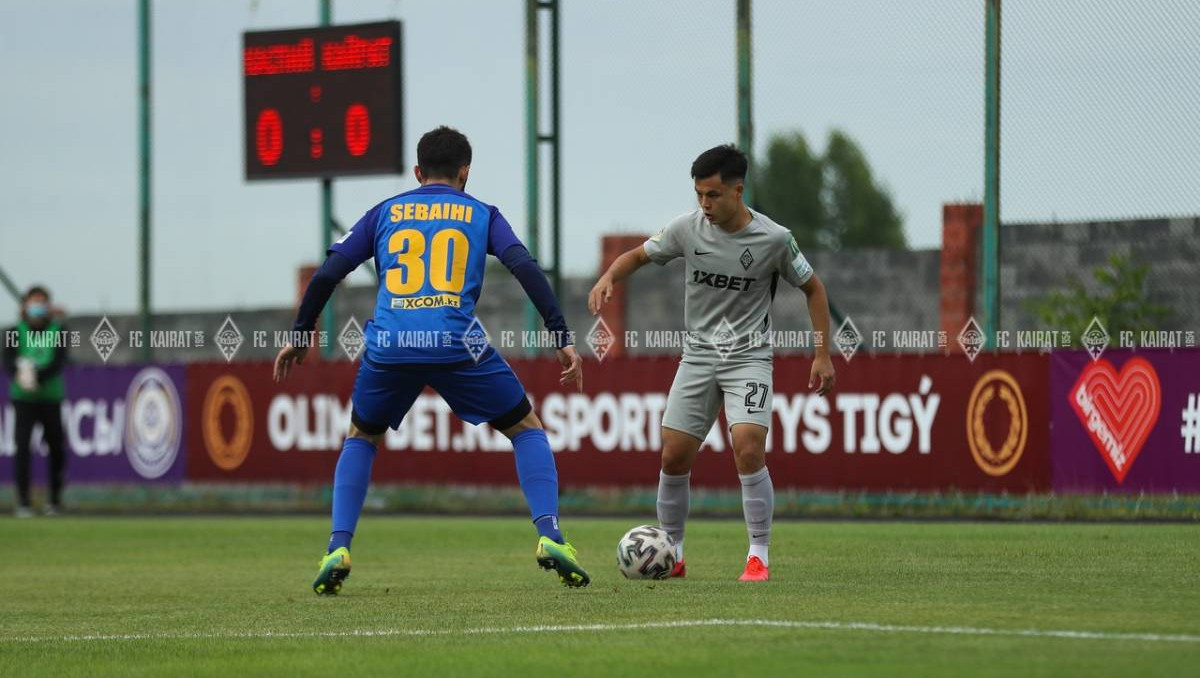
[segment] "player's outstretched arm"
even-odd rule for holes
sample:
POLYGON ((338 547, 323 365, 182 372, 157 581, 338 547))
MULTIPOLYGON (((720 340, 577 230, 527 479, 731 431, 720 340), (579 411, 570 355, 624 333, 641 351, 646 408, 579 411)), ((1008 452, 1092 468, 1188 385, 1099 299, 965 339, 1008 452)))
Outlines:
POLYGON ((611 300, 614 284, 620 282, 651 261, 643 246, 639 246, 620 255, 600 278, 589 293, 588 302, 589 311, 594 315, 598 314, 603 304, 611 300))
POLYGON ((811 324, 819 339, 816 346, 813 364, 810 375, 809 388, 816 388, 818 394, 824 395, 832 391, 835 381, 835 375, 829 348, 832 338, 830 331, 830 314, 826 290, 820 278, 814 273, 800 288, 806 294, 811 324))
POLYGON ((542 317, 546 327, 553 337, 557 348, 557 356, 563 369, 560 375, 560 385, 574 383, 582 391, 582 361, 573 346, 573 337, 568 327, 549 282, 537 262, 523 245, 517 241, 505 248, 499 257, 501 261, 510 271, 518 281, 542 317))
POLYGON ((307 353, 307 346, 295 346, 288 342, 280 351, 275 359, 273 375, 275 383, 281 382, 286 379, 293 365, 297 365, 302 364, 307 353))
POLYGON ((317 319, 338 285, 359 263, 337 252, 331 252, 325 261, 309 281, 302 299, 293 328, 293 334, 297 339, 285 345, 277 355, 274 366, 274 381, 280 382, 286 379, 293 365, 302 364, 310 344, 312 333, 316 325, 317 319))
POLYGON ((489 222, 488 253, 497 257, 515 277, 543 319, 546 328, 555 339, 558 360, 563 368, 560 377, 560 384, 575 383, 582 391, 582 361, 573 346, 573 337, 567 325, 556 296, 540 266, 512 230, 511 226, 498 210, 491 208, 491 217, 489 222))
POLYGON ((578 391, 582 392, 583 388, 582 360, 575 349, 574 345, 567 345, 557 350, 557 357, 563 370, 560 374, 560 385, 576 384, 578 391))

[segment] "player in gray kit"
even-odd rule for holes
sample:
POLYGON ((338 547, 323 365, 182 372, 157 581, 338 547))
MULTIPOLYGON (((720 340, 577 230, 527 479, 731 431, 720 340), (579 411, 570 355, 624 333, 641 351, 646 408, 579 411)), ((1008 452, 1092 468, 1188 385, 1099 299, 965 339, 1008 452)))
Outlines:
POLYGON ((671 576, 686 577, 683 552, 684 527, 689 508, 690 473, 701 446, 724 404, 737 468, 742 485, 743 505, 750 545, 741 581, 768 580, 768 550, 775 495, 765 462, 765 448, 772 412, 772 348, 764 339, 771 328, 770 307, 780 278, 805 292, 813 329, 822 337, 816 349, 808 386, 823 396, 834 386, 834 371, 829 353, 830 317, 825 289, 788 230, 742 202, 748 164, 745 155, 730 144, 705 151, 694 161, 691 171, 700 208, 676 218, 654 237, 617 258, 589 293, 589 310, 595 315, 611 297, 613 286, 649 262, 662 265, 681 256, 685 261, 685 324, 689 334, 662 419, 662 460, 657 505, 659 522, 678 544, 677 565, 671 576))

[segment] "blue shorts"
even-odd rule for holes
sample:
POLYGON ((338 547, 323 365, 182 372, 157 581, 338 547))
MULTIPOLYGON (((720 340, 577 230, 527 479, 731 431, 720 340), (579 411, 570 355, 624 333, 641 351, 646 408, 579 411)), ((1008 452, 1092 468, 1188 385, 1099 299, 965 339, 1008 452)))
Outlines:
POLYGON ((492 349, 478 363, 470 362, 446 365, 388 365, 370 364, 364 359, 357 374, 352 397, 353 410, 352 421, 359 430, 374 435, 399 426, 410 408, 425 387, 429 386, 438 392, 458 417, 475 425, 488 421, 500 431, 516 424, 531 411, 524 387, 505 360, 492 349))

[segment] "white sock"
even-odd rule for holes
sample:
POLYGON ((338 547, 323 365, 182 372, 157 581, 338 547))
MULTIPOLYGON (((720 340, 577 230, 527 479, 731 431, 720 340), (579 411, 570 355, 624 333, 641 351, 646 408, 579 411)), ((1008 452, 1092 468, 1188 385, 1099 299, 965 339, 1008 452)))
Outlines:
POLYGON ((750 474, 739 474, 742 486, 742 494, 744 514, 749 544, 748 558, 756 556, 767 566, 767 550, 769 545, 774 507, 774 491, 768 468, 765 466, 758 471, 750 474))
POLYGON ((660 475, 656 505, 659 524, 677 544, 681 544, 683 540, 686 520, 688 516, 690 505, 690 472, 680 475, 670 475, 660 471, 660 475))
POLYGON ((683 561, 684 557, 684 543, 682 538, 676 542, 676 561, 683 561))
POLYGON ((762 561, 763 565, 769 567, 768 556, 768 545, 750 545, 747 557, 747 561, 752 557, 757 557, 762 561))

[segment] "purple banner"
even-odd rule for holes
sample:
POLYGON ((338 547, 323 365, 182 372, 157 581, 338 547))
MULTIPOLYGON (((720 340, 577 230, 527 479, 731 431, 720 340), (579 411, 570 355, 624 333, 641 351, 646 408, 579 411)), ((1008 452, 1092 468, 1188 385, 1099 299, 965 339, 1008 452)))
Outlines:
MULTIPOLYGON (((67 483, 82 482, 182 482, 186 468, 183 408, 184 369, 178 366, 106 367, 67 367, 65 374, 67 398, 61 409, 67 449, 67 483)), ((0 376, 0 482, 9 483, 13 478, 13 458, 15 454, 15 413, 9 398, 9 384, 6 376, 0 376)), ((47 473, 46 450, 39 427, 34 430, 33 476, 36 483, 43 483, 47 473)))
POLYGON ((1107 351, 1095 362, 1087 352, 1056 352, 1051 356, 1052 478, 1055 492, 1200 492, 1200 350, 1144 350, 1140 351, 1107 351))

